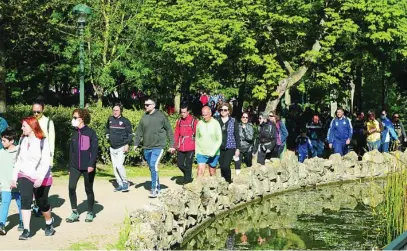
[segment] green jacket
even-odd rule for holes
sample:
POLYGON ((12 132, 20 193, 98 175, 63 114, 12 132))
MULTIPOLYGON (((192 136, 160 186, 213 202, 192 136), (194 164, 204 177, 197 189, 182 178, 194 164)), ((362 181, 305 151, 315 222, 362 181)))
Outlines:
POLYGON ((212 157, 221 154, 219 150, 222 142, 222 131, 221 127, 219 123, 216 119, 212 118, 207 122, 201 119, 198 123, 196 130, 196 138, 195 140, 196 144, 195 148, 196 154, 206 155, 212 157))
POLYGON ((1 191, 7 191, 18 192, 18 189, 14 188, 13 190, 10 190, 10 184, 12 180, 13 176, 13 172, 14 164, 15 162, 18 149, 19 146, 15 146, 14 150, 9 151, 5 149, 0 149, 0 158, 1 162, 0 169, 0 185, 1 191))
POLYGON ((166 116, 162 112, 158 110, 154 110, 153 114, 144 114, 138 125, 136 132, 135 141, 135 146, 139 146, 141 141, 143 141, 142 145, 143 145, 145 149, 150 149, 157 148, 164 149, 167 145, 167 139, 168 137, 170 147, 174 146, 173 132, 172 128, 166 116))

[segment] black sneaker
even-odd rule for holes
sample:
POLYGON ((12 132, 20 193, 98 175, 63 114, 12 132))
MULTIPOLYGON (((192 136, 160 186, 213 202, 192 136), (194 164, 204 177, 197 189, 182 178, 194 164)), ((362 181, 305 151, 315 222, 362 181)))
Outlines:
POLYGON ((27 240, 31 238, 30 233, 31 232, 27 229, 24 229, 23 233, 19 236, 19 240, 27 240))
POLYGON ((5 225, 2 223, 0 223, 0 235, 6 235, 5 225))
POLYGON ((53 226, 54 220, 54 218, 52 218, 52 220, 51 224, 47 225, 49 224, 46 224, 45 231, 45 236, 50 236, 54 235, 56 231, 54 230, 53 226))

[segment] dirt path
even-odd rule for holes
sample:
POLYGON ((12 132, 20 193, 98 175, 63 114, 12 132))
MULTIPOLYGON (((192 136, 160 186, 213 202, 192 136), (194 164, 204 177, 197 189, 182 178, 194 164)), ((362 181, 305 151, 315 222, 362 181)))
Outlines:
MULTIPOLYGON (((123 222, 126 214, 136 209, 140 208, 155 200, 148 198, 148 194, 149 178, 140 177, 130 180, 136 184, 128 193, 117 193, 113 192, 113 186, 109 181, 100 179, 95 181, 94 187, 96 203, 95 208, 96 217, 93 223, 85 223, 86 211, 87 204, 82 202, 86 199, 82 178, 79 182, 77 191, 79 207, 81 214, 80 222, 72 223, 66 223, 65 218, 69 216, 71 212, 68 193, 68 180, 56 180, 50 192, 50 202, 53 207, 53 212, 55 223, 56 234, 51 237, 45 237, 43 229, 45 224, 43 218, 32 217, 31 227, 31 231, 34 236, 29 241, 19 241, 17 237, 21 234, 17 230, 18 217, 17 208, 13 200, 11 204, 7 227, 8 231, 7 236, 0 236, 0 249, 5 250, 45 250, 68 249, 72 244, 80 242, 90 242, 96 245, 89 248, 106 249, 109 244, 114 244, 118 238, 121 225, 123 222)), ((167 187, 174 188, 180 186, 168 177, 160 178, 162 189, 167 187)))

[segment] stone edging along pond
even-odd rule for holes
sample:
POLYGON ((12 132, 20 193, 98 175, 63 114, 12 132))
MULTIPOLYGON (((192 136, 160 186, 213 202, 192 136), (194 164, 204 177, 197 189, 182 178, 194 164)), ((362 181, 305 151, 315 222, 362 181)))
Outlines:
POLYGON ((256 165, 250 168, 243 169, 240 174, 234 177, 233 184, 228 184, 222 177, 205 177, 178 189, 166 189, 161 193, 157 204, 151 204, 142 209, 130 213, 131 228, 125 247, 130 250, 170 249, 174 245, 181 244, 186 236, 204 223, 219 215, 243 206, 255 200, 273 194, 305 187, 372 177, 384 177, 390 172, 401 168, 400 161, 407 164, 407 153, 397 152, 393 154, 381 153, 375 150, 364 155, 362 161, 358 161, 357 155, 353 152, 343 157, 338 154, 331 155, 329 159, 322 159, 318 158, 308 159, 303 163, 299 163, 293 152, 287 152, 282 160, 273 160, 264 166, 256 165))

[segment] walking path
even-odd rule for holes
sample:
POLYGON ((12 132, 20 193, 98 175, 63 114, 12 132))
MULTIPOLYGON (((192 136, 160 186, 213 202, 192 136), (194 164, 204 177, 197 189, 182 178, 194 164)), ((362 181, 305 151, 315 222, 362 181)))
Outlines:
MULTIPOLYGON (((70 223, 65 223, 65 218, 69 216, 71 212, 68 191, 68 180, 56 179, 50 193, 50 203, 53 208, 53 214, 55 221, 56 234, 51 237, 45 237, 43 229, 45 226, 44 219, 32 216, 31 231, 34 236, 29 241, 19 241, 18 238, 21 232, 17 231, 18 216, 16 204, 13 200, 10 208, 9 225, 5 228, 9 230, 6 236, 0 236, 0 249, 5 250, 53 250, 68 249, 72 244, 80 242, 88 242, 96 244, 88 248, 107 249, 109 244, 115 244, 118 239, 121 226, 125 218, 129 213, 146 205, 156 200, 148 198, 150 182, 150 177, 138 177, 130 180, 135 183, 128 193, 114 193, 112 184, 107 180, 103 179, 95 180, 94 188, 96 201, 95 208, 96 216, 93 223, 85 223, 86 211, 86 196, 83 183, 83 179, 80 179, 77 190, 78 202, 78 207, 81 214, 80 222, 70 223)), ((167 187, 172 188, 180 187, 169 177, 160 177, 162 189, 167 187)))

